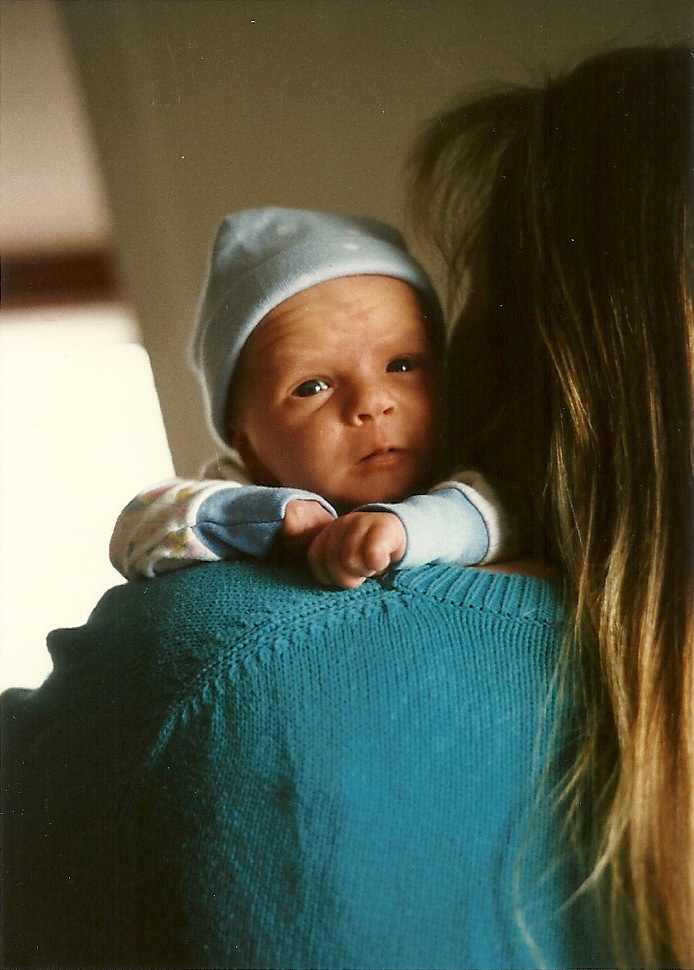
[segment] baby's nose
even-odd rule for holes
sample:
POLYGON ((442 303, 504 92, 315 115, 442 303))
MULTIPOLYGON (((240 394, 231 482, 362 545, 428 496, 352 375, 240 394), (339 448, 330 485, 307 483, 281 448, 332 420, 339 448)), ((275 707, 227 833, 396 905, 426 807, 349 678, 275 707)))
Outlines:
POLYGON ((361 424, 392 413, 395 409, 395 402, 391 394, 383 387, 374 383, 365 382, 355 387, 350 402, 348 412, 348 419, 350 423, 361 424))

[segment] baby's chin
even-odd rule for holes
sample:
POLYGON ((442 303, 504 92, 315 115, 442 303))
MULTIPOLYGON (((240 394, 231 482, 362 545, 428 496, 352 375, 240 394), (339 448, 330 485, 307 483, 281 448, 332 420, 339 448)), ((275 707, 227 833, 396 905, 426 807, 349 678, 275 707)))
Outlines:
POLYGON ((426 490, 426 488, 411 487, 407 488, 392 486, 394 487, 375 490, 368 493, 350 494, 346 496, 334 496, 327 498, 331 505, 335 508, 340 516, 365 505, 376 504, 392 504, 400 502, 412 495, 426 490))
POLYGON ((434 462, 428 469, 414 468, 414 461, 397 463, 391 468, 367 466, 361 475, 348 474, 342 477, 342 481, 336 480, 336 476, 332 476, 332 490, 324 479, 316 477, 308 488, 321 494, 336 510, 341 515, 367 504, 391 504, 399 502, 413 495, 426 493, 437 480, 437 469, 434 462))

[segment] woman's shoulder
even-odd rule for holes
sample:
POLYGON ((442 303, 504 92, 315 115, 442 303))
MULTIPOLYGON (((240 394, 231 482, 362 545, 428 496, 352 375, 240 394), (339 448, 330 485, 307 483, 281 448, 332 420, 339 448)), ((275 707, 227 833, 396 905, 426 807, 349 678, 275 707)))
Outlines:
MULTIPOLYGON (((527 563, 502 564, 480 568, 433 564, 415 569, 392 571, 370 580, 354 591, 319 586, 307 570, 299 566, 252 560, 238 560, 233 562, 223 562, 174 573, 146 584, 130 584, 112 591, 115 596, 139 594, 152 606, 154 596, 163 613, 178 620, 202 609, 195 622, 213 623, 221 616, 245 627, 250 622, 264 622, 271 616, 310 622, 315 614, 355 612, 367 617, 370 610, 379 610, 383 602, 403 599, 429 601, 433 607, 469 605, 492 613, 524 619, 534 616, 537 621, 556 622, 559 614, 559 588, 550 571, 527 563)), ((104 605, 109 608, 108 595, 104 605)))
POLYGON ((511 639, 534 628, 552 638, 561 621, 558 586, 549 579, 534 575, 436 565, 395 572, 365 583, 358 590, 335 590, 318 586, 306 569, 266 562, 240 561, 199 566, 148 581, 126 583, 108 592, 82 628, 51 633, 48 642, 55 662, 73 665, 91 652, 128 654, 128 662, 146 661, 182 674, 187 663, 196 666, 215 660, 222 654, 241 663, 269 643, 304 646, 372 638, 386 653, 391 643, 401 650, 404 643, 424 633, 427 643, 438 637, 483 636, 480 623, 484 623, 484 639, 511 639))
MULTIPOLYGON (((318 585, 305 568, 255 561, 239 561, 209 565, 180 572, 144 585, 132 584, 115 593, 115 601, 102 603, 106 621, 110 628, 117 617, 142 630, 139 613, 143 613, 148 634, 177 642, 183 637, 198 651, 214 637, 217 650, 223 643, 252 642, 255 637, 299 636, 300 642, 332 636, 339 627, 347 637, 376 622, 386 635, 389 627, 383 627, 384 614, 396 629, 401 620, 411 624, 413 612, 425 617, 433 631, 455 619, 457 628, 466 616, 481 615, 507 625, 537 625, 554 629, 561 624, 560 594, 557 584, 545 576, 441 565, 391 572, 354 590, 330 589, 318 585)), ((98 610, 89 623, 98 624, 98 610)))
MULTIPOLYGON (((138 619, 138 610, 116 608, 118 618, 126 614, 127 632, 120 632, 118 650, 135 648, 134 664, 149 656, 143 678, 153 671, 192 697, 214 685, 214 694, 228 704, 230 694, 238 695, 239 703, 261 706, 270 694, 283 694, 285 704, 301 707, 313 696, 309 686, 318 679, 325 695, 338 703, 346 685, 379 679, 380 695, 369 699, 376 704, 397 703, 398 685, 415 670, 432 686, 432 697, 454 668, 462 692, 476 690, 481 670, 489 677, 492 691, 515 693, 510 679, 537 677, 539 690, 555 668, 561 637, 561 611, 556 584, 542 578, 436 565, 392 573, 352 591, 320 588, 306 570, 264 562, 234 562, 202 567, 152 582, 150 593, 137 593, 146 617, 138 619)), ((109 619, 109 637, 117 629, 109 619)))
POLYGON ((555 667, 560 643, 561 615, 556 587, 546 579, 446 566, 431 566, 394 573, 350 591, 317 587, 306 570, 268 563, 238 562, 203 565, 152 580, 123 584, 107 592, 82 628, 53 631, 47 638, 55 669, 43 687, 21 699, 22 720, 30 734, 38 724, 77 721, 97 726, 117 718, 147 743, 177 711, 198 709, 204 697, 223 709, 240 706, 260 713, 271 698, 297 709, 318 701, 311 686, 320 681, 327 704, 341 705, 346 683, 367 689, 369 703, 384 710, 397 703, 401 685, 414 677, 429 685, 431 704, 454 672, 458 693, 473 696, 485 680, 485 692, 514 708, 523 702, 520 685, 535 681, 537 690, 544 691, 555 667), (377 679, 380 686, 375 694, 366 688, 377 679))

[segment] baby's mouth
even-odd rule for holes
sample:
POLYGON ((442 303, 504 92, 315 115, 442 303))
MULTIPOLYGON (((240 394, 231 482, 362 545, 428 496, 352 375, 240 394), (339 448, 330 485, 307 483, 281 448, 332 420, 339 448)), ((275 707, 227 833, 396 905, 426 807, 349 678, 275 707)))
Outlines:
POLYGON ((360 459, 360 463, 365 463, 377 465, 386 465, 396 463, 404 455, 404 449, 397 447, 382 447, 374 450, 360 459))

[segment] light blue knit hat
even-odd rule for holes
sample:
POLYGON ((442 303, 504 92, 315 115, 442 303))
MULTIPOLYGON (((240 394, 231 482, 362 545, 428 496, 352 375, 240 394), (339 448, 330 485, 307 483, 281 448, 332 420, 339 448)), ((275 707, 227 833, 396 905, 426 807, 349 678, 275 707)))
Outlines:
POLYGON ((397 278, 413 286, 422 297, 430 330, 435 339, 443 341, 443 318, 437 297, 427 276, 417 262, 408 254, 404 240, 394 228, 376 220, 294 209, 263 208, 243 211, 226 216, 219 229, 212 250, 209 275, 202 297, 191 352, 192 365, 201 380, 211 426, 222 442, 229 445, 224 419, 229 388, 241 350, 254 329, 272 309, 291 296, 321 282, 353 275, 382 275, 397 278))

